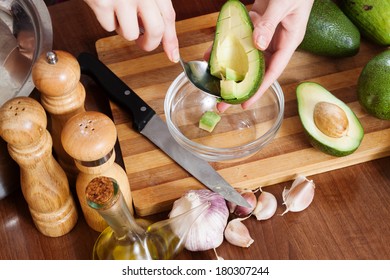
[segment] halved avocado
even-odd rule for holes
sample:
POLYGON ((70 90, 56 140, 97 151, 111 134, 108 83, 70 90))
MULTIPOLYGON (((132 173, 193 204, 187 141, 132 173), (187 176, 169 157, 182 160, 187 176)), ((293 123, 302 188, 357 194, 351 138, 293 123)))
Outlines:
POLYGON ((354 152, 359 146, 363 138, 364 134, 363 128, 359 120, 351 109, 342 101, 333 95, 327 90, 319 84, 312 82, 304 82, 297 86, 296 90, 298 105, 298 113, 304 129, 309 138, 311 145, 325 153, 335 156, 345 156, 354 152))
POLYGON ((239 0, 228 0, 222 7, 218 17, 215 36, 209 62, 211 74, 221 80, 221 97, 222 101, 233 104, 238 104, 243 102, 250 98, 258 89, 263 79, 265 66, 263 53, 254 46, 252 37, 253 31, 253 25, 246 8, 239 0))

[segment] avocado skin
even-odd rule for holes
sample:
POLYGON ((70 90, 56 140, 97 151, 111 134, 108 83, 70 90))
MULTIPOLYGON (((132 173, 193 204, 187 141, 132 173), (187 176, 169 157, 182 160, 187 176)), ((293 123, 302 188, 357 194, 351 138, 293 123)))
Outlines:
POLYGON ((343 11, 359 29, 362 35, 377 44, 385 46, 390 46, 390 0, 341 0, 340 6, 343 11))
POLYGON ((264 76, 265 70, 265 61, 263 52, 262 52, 258 50, 255 50, 259 52, 260 58, 260 67, 258 72, 258 76, 256 77, 258 80, 257 85, 258 83, 258 86, 251 89, 246 96, 239 99, 224 99, 220 98, 219 101, 222 101, 229 104, 241 104, 249 99, 256 93, 260 86, 262 82, 264 76))
POLYGON ((380 119, 390 120, 390 49, 384 51, 377 55, 368 62, 363 69, 359 77, 357 86, 358 100, 362 107, 366 109, 368 113, 380 119))
POLYGON ((353 153, 357 150, 359 146, 358 146, 354 149, 347 151, 341 151, 325 145, 319 142, 305 129, 304 130, 305 133, 308 138, 310 144, 315 148, 327 154, 338 157, 341 157, 349 155, 353 153))
POLYGON ((305 35, 303 40, 297 49, 302 50, 318 55, 333 57, 347 57, 356 55, 358 53, 360 46, 360 33, 358 29, 336 4, 330 0, 315 0, 309 18, 305 35))

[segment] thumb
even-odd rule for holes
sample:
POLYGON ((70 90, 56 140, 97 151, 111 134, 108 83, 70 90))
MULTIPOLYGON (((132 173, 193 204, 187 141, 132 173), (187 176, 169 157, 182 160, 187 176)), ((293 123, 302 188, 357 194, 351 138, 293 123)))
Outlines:
POLYGON ((262 15, 255 10, 251 10, 250 14, 254 27, 253 35, 253 39, 255 44, 258 49, 263 50, 267 49, 271 41, 277 27, 280 22, 285 11, 271 1, 266 9, 262 15))
POLYGON ((254 26, 253 37, 255 44, 257 48, 263 51, 267 49, 270 43, 275 32, 276 26, 275 24, 270 21, 261 20, 255 25, 254 26))

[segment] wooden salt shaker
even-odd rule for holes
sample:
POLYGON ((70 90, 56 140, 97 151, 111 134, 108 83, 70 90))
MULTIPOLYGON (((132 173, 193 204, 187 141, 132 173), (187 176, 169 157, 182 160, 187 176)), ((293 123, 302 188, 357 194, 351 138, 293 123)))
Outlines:
POLYGON ((131 191, 127 175, 123 168, 115 162, 115 152, 114 148, 117 138, 117 133, 116 128, 112 120, 103 113, 91 111, 88 111, 72 117, 63 128, 61 140, 65 151, 74 158, 76 165, 80 172, 77 177, 76 184, 76 190, 84 216, 89 226, 95 230, 101 232, 107 227, 107 223, 95 210, 88 206, 85 197, 85 190, 90 181, 96 177, 103 176, 110 177, 116 180, 121 189, 129 209, 133 212, 131 191))
POLYGON ((28 97, 17 97, 6 102, 0 109, 0 130, 1 136, 8 144, 8 151, 12 158, 18 163, 20 170, 21 187, 25 200, 27 201, 32 218, 37 228, 42 234, 53 237, 61 236, 67 233, 73 228, 77 221, 77 212, 75 204, 69 190, 68 180, 64 171, 52 155, 52 139, 49 133, 46 129, 47 121, 45 110, 36 100, 28 97))
POLYGON ((72 116, 85 111, 84 105, 86 96, 85 89, 80 81, 80 67, 76 58, 67 52, 59 51, 51 51, 41 55, 33 67, 32 72, 32 77, 35 85, 41 94, 41 103, 51 117, 51 124, 49 128, 53 141, 53 147, 59 163, 65 171, 72 187, 75 183, 78 172, 78 170, 75 164, 73 158, 68 155, 63 148, 61 141, 61 133, 65 124, 72 116))

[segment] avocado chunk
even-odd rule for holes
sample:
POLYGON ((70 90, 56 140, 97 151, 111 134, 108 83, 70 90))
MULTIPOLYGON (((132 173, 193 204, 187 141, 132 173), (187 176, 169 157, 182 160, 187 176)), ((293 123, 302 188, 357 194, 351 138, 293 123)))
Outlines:
POLYGON ((341 8, 344 12, 358 28, 363 36, 367 38, 373 42, 385 46, 390 46, 390 0, 342 0, 340 4, 341 4, 341 8))
POLYGON ((206 111, 202 116, 200 119, 199 124, 199 128, 200 128, 209 132, 211 132, 213 131, 215 127, 221 119, 221 116, 216 113, 212 111, 206 111))
POLYGON ((310 14, 305 35, 303 40, 297 49, 302 50, 318 55, 330 57, 346 57, 355 55, 358 53, 360 46, 360 33, 358 29, 333 1, 329 0, 315 0, 310 14))
POLYGON ((363 108, 365 108, 368 113, 380 119, 390 120, 390 50, 385 50, 371 59, 364 67, 358 79, 357 90, 359 102, 363 108))
POLYGON ((265 65, 263 53, 254 46, 252 37, 253 31, 253 25, 246 8, 239 0, 228 0, 222 7, 219 14, 216 26, 216 31, 209 61, 210 73, 214 76, 220 79, 221 95, 221 100, 227 103, 236 104, 242 103, 254 95, 263 80, 265 65))
POLYGON ((308 136, 312 146, 327 154, 340 157, 348 155, 354 152, 359 146, 364 136, 364 132, 361 123, 352 110, 343 102, 319 84, 312 82, 304 82, 299 84, 296 90, 298 105, 298 113, 305 132, 308 136))

